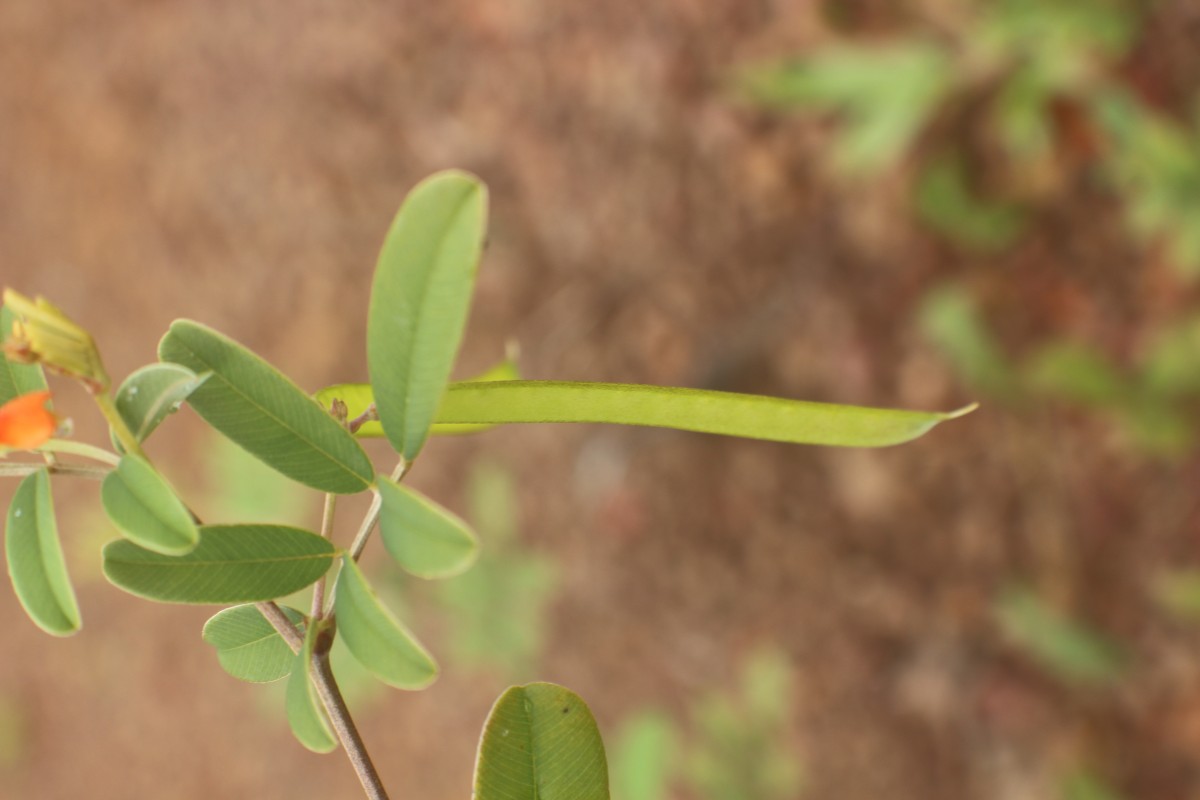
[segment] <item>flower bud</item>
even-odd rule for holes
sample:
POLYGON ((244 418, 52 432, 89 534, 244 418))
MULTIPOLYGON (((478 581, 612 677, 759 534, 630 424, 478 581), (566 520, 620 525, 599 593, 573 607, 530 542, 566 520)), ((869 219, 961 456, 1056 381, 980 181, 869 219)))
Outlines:
POLYGON ((3 345, 4 353, 10 360, 22 363, 40 363, 52 370, 80 380, 94 393, 106 392, 110 383, 94 341, 89 333, 71 320, 56 307, 42 297, 32 300, 11 289, 5 289, 3 297, 4 303, 16 317, 10 337, 3 345))

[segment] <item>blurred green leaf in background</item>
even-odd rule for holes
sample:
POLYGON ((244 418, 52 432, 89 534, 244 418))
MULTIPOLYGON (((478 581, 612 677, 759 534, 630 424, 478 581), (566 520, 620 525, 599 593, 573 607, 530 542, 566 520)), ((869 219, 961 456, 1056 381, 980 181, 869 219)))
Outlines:
POLYGON ((1061 781, 1060 800, 1123 800, 1123 796, 1114 789, 1096 773, 1088 769, 1082 768, 1076 768, 1064 775, 1061 781))
POLYGON ((794 709, 792 667, 785 654, 772 647, 762 647, 746 657, 736 690, 713 691, 693 703, 685 726, 654 710, 645 710, 628 719, 617 733, 611 759, 614 800, 668 800, 671 787, 686 787, 690 796, 708 800, 794 800, 804 793, 803 765, 791 735, 790 720, 794 709))
POLYGON ((203 444, 201 468, 204 491, 196 493, 201 499, 199 507, 219 508, 232 519, 249 522, 276 523, 299 525, 310 520, 314 509, 314 495, 302 486, 286 478, 268 467, 225 437, 210 433, 203 444))
POLYGON ((1120 365, 1096 346, 1066 338, 1044 340, 1021 360, 1010 357, 997 341, 968 290, 960 286, 946 285, 928 294, 918 315, 923 333, 940 350, 952 368, 969 387, 1014 407, 1050 401, 1101 413, 1113 422, 1128 442, 1147 455, 1177 459, 1195 445, 1197 431, 1191 421, 1200 397, 1200 316, 1190 312, 1181 319, 1162 324, 1132 365, 1120 365))
POLYGON ((745 95, 762 105, 778 108, 803 108, 837 115, 843 125, 833 152, 837 166, 847 174, 860 176, 875 173, 892 165, 910 146, 951 87, 950 60, 939 46, 919 41, 908 41, 885 47, 838 46, 805 59, 751 68, 741 76, 740 87, 745 95))
POLYGON ((1054 609, 1033 591, 1024 587, 1014 587, 1003 592, 997 601, 995 609, 998 622, 1013 644, 1051 675, 1068 683, 1083 685, 1112 684, 1125 673, 1126 660, 1119 647, 1102 634, 1054 609))
POLYGON ((1021 235, 1025 222, 1023 211, 1013 204, 979 198, 969 185, 969 177, 961 157, 946 155, 937 157, 924 166, 915 190, 915 205, 920 218, 939 233, 971 250, 993 252, 1008 246, 1021 235))
POLYGON ((526 548, 519 540, 517 495, 511 473, 496 463, 481 461, 472 466, 467 483, 469 516, 483 543, 478 560, 468 572, 437 584, 437 596, 450 618, 450 645, 455 661, 466 666, 494 669, 510 680, 524 680, 534 672, 545 635, 548 606, 559 583, 559 571, 552 560, 526 548))

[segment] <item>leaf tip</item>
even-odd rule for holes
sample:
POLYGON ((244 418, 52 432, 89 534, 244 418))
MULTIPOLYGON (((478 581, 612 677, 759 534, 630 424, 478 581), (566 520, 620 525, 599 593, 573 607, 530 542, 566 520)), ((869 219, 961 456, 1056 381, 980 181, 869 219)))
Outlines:
POLYGON ((953 420, 967 415, 977 410, 980 406, 980 402, 974 402, 958 409, 944 413, 944 420, 953 420))

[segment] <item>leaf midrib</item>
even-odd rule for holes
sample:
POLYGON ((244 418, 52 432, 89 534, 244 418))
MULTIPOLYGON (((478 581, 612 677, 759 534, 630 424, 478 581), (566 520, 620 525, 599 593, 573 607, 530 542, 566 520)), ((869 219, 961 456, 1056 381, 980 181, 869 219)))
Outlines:
POLYGON ((217 648, 219 653, 236 653, 243 649, 251 647, 256 647, 267 641, 274 639, 279 639, 282 643, 282 636, 276 631, 271 631, 264 634, 258 638, 235 645, 217 648))
POLYGON ((318 559, 332 559, 337 557, 336 550, 328 553, 270 558, 241 559, 235 560, 210 560, 177 562, 179 561, 135 560, 109 557, 105 559, 111 564, 130 565, 144 565, 156 567, 184 568, 189 567, 238 566, 266 563, 285 563, 293 561, 298 561, 318 559))
POLYGON ((159 395, 146 410, 135 433, 135 437, 140 441, 144 441, 148 433, 151 423, 163 407, 168 405, 167 398, 172 396, 177 386, 184 386, 195 381, 197 377, 183 378, 167 384, 159 395))

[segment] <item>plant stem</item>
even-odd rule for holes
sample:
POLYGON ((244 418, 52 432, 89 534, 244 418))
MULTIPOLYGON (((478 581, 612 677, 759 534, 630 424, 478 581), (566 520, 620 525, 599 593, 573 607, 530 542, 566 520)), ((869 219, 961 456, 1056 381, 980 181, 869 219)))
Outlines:
MULTIPOLYGON (((320 650, 313 654, 313 680, 328 714, 331 724, 367 795, 372 800, 389 800, 386 792, 338 687, 329 662, 329 649, 332 644, 332 630, 328 635, 322 634, 324 641, 319 640, 320 650)), ((280 635, 294 653, 298 653, 303 645, 303 637, 274 601, 258 602, 256 607, 280 635)), ((315 619, 308 624, 317 624, 315 619)))
POLYGON ((303 637, 280 608, 274 601, 256 602, 256 607, 272 626, 278 632, 294 653, 298 653, 303 643, 303 637))
POLYGON ((351 762, 368 798, 372 800, 388 800, 388 795, 373 764, 341 694, 331 669, 328 651, 314 653, 314 682, 327 711, 338 738, 351 762))
MULTIPOLYGON (((378 521, 381 509, 382 502, 380 494, 376 490, 369 509, 351 546, 349 552, 353 560, 357 561, 370 535, 378 521)), ((401 481, 409 470, 411 464, 402 457, 391 475, 391 479, 397 482, 401 481)))
POLYGON ((52 474, 101 480, 111 471, 107 468, 85 465, 74 465, 57 462, 46 464, 27 462, 15 462, 11 463, 0 463, 0 477, 16 477, 25 476, 46 468, 52 474))
POLYGON ((140 443, 119 413, 108 391, 102 391, 92 394, 102 414, 110 426, 125 452, 147 458, 140 443))
POLYGON ((119 456, 107 450, 80 441, 61 439, 50 439, 38 448, 38 452, 49 453, 62 453, 81 456, 108 464, 112 466, 117 466, 120 460, 119 456))
MULTIPOLYGON (((320 535, 329 540, 332 535, 337 495, 328 492, 325 496, 325 502, 320 535)), ((311 609, 311 615, 314 621, 320 620, 323 614, 324 592, 327 578, 323 574, 314 586, 311 609)))

